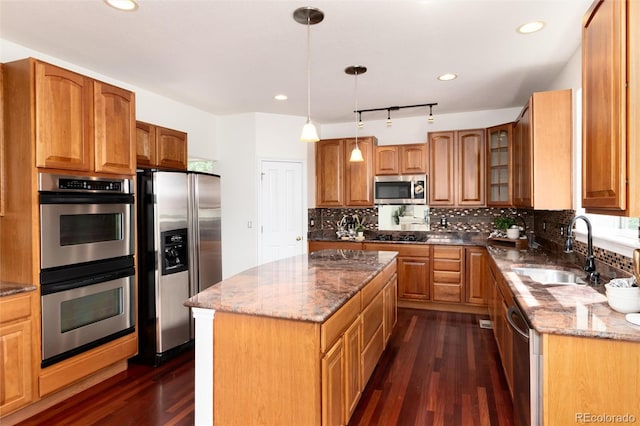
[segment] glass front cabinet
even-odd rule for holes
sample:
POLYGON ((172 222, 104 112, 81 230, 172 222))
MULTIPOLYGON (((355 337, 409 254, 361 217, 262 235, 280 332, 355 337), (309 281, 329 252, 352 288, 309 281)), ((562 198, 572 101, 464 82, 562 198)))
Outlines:
POLYGON ((486 193, 488 206, 512 206, 512 189, 511 172, 512 162, 511 158, 512 154, 512 139, 513 123, 507 123, 501 125, 488 128, 487 133, 487 189, 486 193))

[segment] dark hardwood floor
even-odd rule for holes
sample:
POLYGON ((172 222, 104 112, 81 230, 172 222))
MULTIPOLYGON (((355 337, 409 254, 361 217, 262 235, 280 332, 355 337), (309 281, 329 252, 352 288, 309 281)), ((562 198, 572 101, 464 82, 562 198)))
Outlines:
MULTIPOLYGON (((478 327, 478 315, 404 309, 399 309, 397 325, 389 345, 363 393, 361 400, 349 425, 513 425, 512 407, 492 331, 478 327)), ((188 352, 158 368, 131 364, 128 370, 63 402, 19 424, 21 425, 193 425, 194 371, 193 352, 188 352)))

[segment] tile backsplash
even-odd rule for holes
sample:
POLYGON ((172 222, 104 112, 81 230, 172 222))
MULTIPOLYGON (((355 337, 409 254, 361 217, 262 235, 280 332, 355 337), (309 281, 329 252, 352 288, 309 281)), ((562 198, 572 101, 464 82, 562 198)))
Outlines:
MULTIPOLYGON (((526 225, 527 233, 533 230, 537 242, 547 249, 556 252, 563 252, 566 227, 576 213, 572 210, 565 210, 555 211, 506 208, 444 208, 430 207, 429 212, 430 232, 490 232, 495 229, 494 222, 495 218, 502 216, 521 217, 526 225)), ((356 213, 365 226, 365 232, 378 232, 378 207, 369 207, 367 208, 311 208, 308 212, 308 224, 309 238, 335 238, 338 227, 338 223, 344 215, 352 216, 356 213)), ((628 257, 594 246, 594 252, 598 270, 604 275, 611 277, 627 276, 632 273, 632 259, 628 257)), ((566 255, 568 260, 579 265, 583 265, 587 250, 587 245, 576 241, 574 245, 575 253, 566 255)), ((522 221, 518 219, 517 223, 521 225, 522 221)))

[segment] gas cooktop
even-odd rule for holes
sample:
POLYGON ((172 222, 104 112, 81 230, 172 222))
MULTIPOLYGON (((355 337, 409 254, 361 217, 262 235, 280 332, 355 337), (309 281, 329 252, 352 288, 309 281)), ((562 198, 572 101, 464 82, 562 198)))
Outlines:
POLYGON ((424 240, 412 234, 402 234, 398 235, 386 234, 378 234, 372 239, 380 241, 390 241, 411 242, 422 241, 424 240))

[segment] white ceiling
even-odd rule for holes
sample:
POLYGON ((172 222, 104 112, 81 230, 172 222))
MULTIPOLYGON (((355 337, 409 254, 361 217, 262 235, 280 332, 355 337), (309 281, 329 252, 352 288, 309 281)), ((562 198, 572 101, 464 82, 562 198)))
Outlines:
MULTIPOLYGON (((318 123, 348 122, 353 119, 354 97, 354 77, 343 73, 347 65, 365 65, 369 72, 358 77, 359 109, 438 102, 433 114, 517 107, 522 106, 532 91, 545 89, 580 45, 582 17, 593 0, 351 0, 276 1, 272 0, 139 0, 139 9, 134 12, 118 12, 99 0, 0 0, 0 37, 110 77, 218 115, 251 112, 262 112, 306 116, 306 27, 294 21, 291 13, 300 6, 314 6, 325 12, 325 21, 311 27, 312 95, 312 119, 318 123), (514 29, 530 20, 545 20, 546 26, 541 32, 521 36, 514 29), (459 79, 442 83, 435 78, 446 72, 458 73, 459 79), (285 102, 273 100, 278 92, 289 96, 285 102)), ((392 117, 426 114, 424 107, 392 113, 392 117)), ((385 111, 364 116, 369 119, 386 119, 385 111)))

